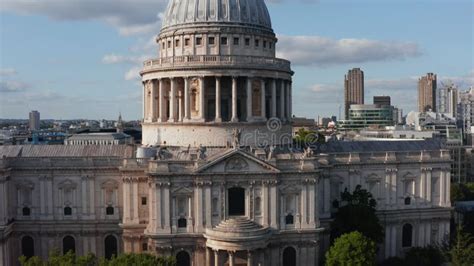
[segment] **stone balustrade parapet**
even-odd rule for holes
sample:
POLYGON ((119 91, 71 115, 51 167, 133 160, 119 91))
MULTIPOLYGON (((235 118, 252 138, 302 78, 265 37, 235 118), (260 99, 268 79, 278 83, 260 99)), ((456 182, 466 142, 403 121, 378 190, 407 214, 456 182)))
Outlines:
POLYGON ((194 68, 199 67, 222 66, 245 68, 246 67, 268 69, 291 72, 291 63, 287 60, 276 58, 252 56, 218 55, 189 55, 187 56, 178 56, 154 59, 145 61, 143 71, 178 68, 185 67, 194 68))

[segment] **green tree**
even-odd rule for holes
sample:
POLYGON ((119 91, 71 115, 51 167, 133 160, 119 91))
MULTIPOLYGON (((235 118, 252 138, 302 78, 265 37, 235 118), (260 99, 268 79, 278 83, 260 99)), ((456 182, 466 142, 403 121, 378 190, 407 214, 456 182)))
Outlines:
POLYGON ((474 265, 474 238, 469 234, 465 232, 461 226, 456 229, 456 234, 450 250, 449 250, 448 254, 450 258, 452 265, 457 266, 463 266, 474 265))
POLYGON ((338 209, 334 216, 334 220, 331 224, 331 238, 334 239, 343 234, 355 231, 360 232, 367 237, 378 243, 382 242, 384 238, 384 231, 376 214, 376 201, 373 199, 372 194, 358 185, 353 193, 348 192, 347 187, 341 195, 341 203, 336 201, 334 204, 338 209))
POLYGON ((327 252, 325 256, 326 258, 326 266, 340 266, 351 265, 359 266, 357 265, 366 266, 375 265, 376 247, 376 243, 359 232, 350 232, 352 233, 345 234, 336 239, 333 245, 327 252))
POLYGON ((474 200, 474 183, 465 183, 467 184, 459 183, 452 183, 451 188, 451 202, 462 201, 470 201, 474 200))
POLYGON ((49 254, 48 260, 44 261, 40 258, 35 256, 28 259, 22 255, 19 259, 21 265, 24 266, 127 266, 131 265, 142 266, 174 266, 176 263, 174 257, 158 257, 148 254, 122 254, 117 257, 114 257, 109 260, 102 258, 99 261, 94 254, 90 253, 84 256, 77 256, 71 251, 64 255, 61 255, 56 249, 49 254))
POLYGON ((295 144, 299 147, 305 148, 313 144, 324 144, 325 142, 325 137, 320 133, 313 131, 307 130, 303 128, 300 128, 296 134, 295 138, 294 139, 295 144))
POLYGON ((407 251, 405 255, 405 265, 410 266, 441 266, 445 260, 444 256, 439 248, 434 246, 428 246, 426 247, 414 247, 407 251))

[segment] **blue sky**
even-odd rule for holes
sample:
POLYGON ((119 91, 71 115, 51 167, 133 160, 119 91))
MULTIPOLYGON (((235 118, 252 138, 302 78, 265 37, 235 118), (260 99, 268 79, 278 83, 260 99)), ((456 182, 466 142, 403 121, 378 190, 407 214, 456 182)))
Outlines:
MULTIPOLYGON (((390 95, 394 104, 403 108, 405 113, 416 108, 417 78, 427 72, 436 72, 441 80, 453 80, 462 90, 474 85, 474 0, 361 0, 357 1, 329 0, 272 0, 267 2, 275 31, 279 38, 278 55, 292 61, 294 72, 294 111, 297 116, 311 117, 337 115, 342 102, 344 74, 352 67, 362 67, 366 78, 366 102, 370 104, 372 95, 390 95)), ((141 119, 141 85, 137 74, 143 59, 157 56, 157 47, 152 43, 153 36, 160 32, 160 14, 166 6, 166 0, 0 0, 0 118, 26 118, 30 110, 38 109, 44 118, 63 118, 115 119, 121 111, 125 120, 141 119)))

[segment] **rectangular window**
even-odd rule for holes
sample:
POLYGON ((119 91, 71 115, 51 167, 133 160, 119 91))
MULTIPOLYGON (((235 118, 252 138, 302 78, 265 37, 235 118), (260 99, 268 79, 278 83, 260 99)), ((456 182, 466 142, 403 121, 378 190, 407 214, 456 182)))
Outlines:
POLYGON ((221 45, 227 45, 227 37, 221 37, 221 45))
POLYGON ((196 45, 202 45, 202 38, 200 37, 196 37, 196 45))
POLYGON ((272 49, 272 42, 269 42, 269 48, 272 49))
POLYGON ((213 37, 209 37, 208 40, 208 44, 210 45, 214 45, 215 43, 215 38, 213 37))
POLYGON ((267 41, 263 41, 263 48, 266 48, 267 44, 267 41))
POLYGON ((167 48, 171 48, 171 41, 168 41, 168 45, 167 48))
POLYGON ((239 45, 239 38, 237 37, 235 37, 233 43, 235 45, 239 45))
POLYGON ((259 47, 259 41, 257 38, 255 41, 255 47, 259 47))
POLYGON ((142 205, 147 205, 147 198, 146 197, 142 197, 141 200, 142 205))
POLYGON ((147 243, 142 243, 142 251, 146 251, 144 252, 148 251, 148 247, 147 243))
POLYGON ((179 47, 180 43, 180 41, 181 40, 177 39, 175 41, 175 47, 179 47))
POLYGON ((161 47, 162 49, 166 49, 166 47, 165 42, 162 42, 162 46, 161 47))
POLYGON ((190 44, 190 39, 189 38, 185 38, 185 42, 184 40, 185 46, 189 46, 190 44))
POLYGON ((248 46, 250 45, 250 38, 246 38, 245 41, 245 45, 248 46))

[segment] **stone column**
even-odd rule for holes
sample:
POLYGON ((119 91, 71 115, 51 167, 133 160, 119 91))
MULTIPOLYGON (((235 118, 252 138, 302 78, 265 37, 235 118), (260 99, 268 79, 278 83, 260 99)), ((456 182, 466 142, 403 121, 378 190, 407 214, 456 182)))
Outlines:
POLYGON ((215 118, 215 122, 222 122, 221 111, 221 77, 216 77, 216 92, 215 109, 216 107, 215 113, 216 111, 215 118))
POLYGON ((166 233, 171 233, 171 228, 170 221, 171 223, 170 198, 170 185, 169 183, 165 183, 163 187, 163 209, 162 207, 164 214, 164 222, 163 226, 166 233))
POLYGON ((153 184, 154 190, 155 204, 154 208, 155 207, 154 213, 153 220, 155 220, 155 233, 160 232, 162 229, 162 207, 161 209, 162 204, 161 187, 157 184, 153 184))
POLYGON ((94 218, 95 212, 95 181, 93 177, 89 177, 88 179, 89 183, 89 196, 90 212, 91 218, 94 218))
POLYGON ((132 192, 133 210, 133 223, 139 224, 139 214, 138 210, 139 206, 138 189, 138 180, 133 180, 132 186, 133 194, 132 192))
MULTIPOLYGON (((8 222, 8 201, 7 180, 2 177, 0 177, 0 225, 6 225, 8 222)), ((0 257, 0 264, 2 261, 2 257, 0 257)))
POLYGON ((248 251, 247 256, 247 266, 253 266, 253 255, 251 251, 248 251))
POLYGON ((131 184, 129 179, 128 178, 123 180, 123 190, 124 208, 123 212, 124 218, 124 223, 129 223, 131 219, 130 212, 131 214, 130 207, 130 203, 131 197, 130 192, 130 186, 131 184))
POLYGON ((46 183, 47 193, 46 197, 47 203, 47 211, 49 219, 53 219, 54 211, 53 194, 54 196, 53 187, 53 178, 50 176, 46 178, 46 183))
POLYGON ((143 121, 145 121, 147 120, 146 105, 147 105, 146 98, 146 93, 147 89, 146 87, 146 83, 141 83, 143 84, 142 95, 142 115, 143 121))
POLYGON ((272 100, 271 113, 271 117, 277 117, 277 99, 276 84, 276 80, 274 79, 272 79, 271 83, 272 89, 271 94, 272 94, 271 98, 272 100))
POLYGON ((171 86, 171 88, 169 100, 170 103, 169 108, 169 112, 170 116, 168 120, 168 122, 176 122, 176 79, 174 78, 170 78, 171 86))
POLYGON ((291 109, 291 89, 290 82, 288 81, 284 82, 286 83, 286 117, 288 121, 291 121, 292 116, 291 109))
POLYGON ((205 260, 205 265, 207 266, 211 266, 211 251, 208 247, 204 248, 206 249, 205 260))
POLYGON ((165 94, 164 81, 165 80, 161 79, 159 81, 159 117, 158 122, 165 122, 166 120, 165 114, 166 114, 164 107, 164 100, 165 94))
POLYGON ((229 260, 229 266, 235 266, 234 255, 235 254, 231 251, 228 252, 229 260))
POLYGON ((313 180, 309 180, 308 184, 309 188, 309 223, 310 227, 315 227, 315 205, 317 198, 316 200, 315 185, 315 181, 313 180))
POLYGON ((277 204, 277 200, 278 196, 276 187, 277 185, 275 180, 274 182, 272 182, 270 189, 270 195, 271 215, 271 227, 278 230, 278 225, 277 210, 278 212, 277 204))
POLYGON ((441 170, 440 172, 439 185, 440 183, 439 190, 439 196, 440 194, 439 201, 439 207, 444 206, 445 198, 445 178, 446 175, 445 170, 441 170))
POLYGON ((205 222, 206 228, 212 228, 212 209, 211 190, 211 185, 209 182, 205 187, 205 222))
POLYGON ((246 90, 247 94, 247 122, 251 121, 253 116, 252 111, 252 79, 249 77, 247 77, 247 86, 246 90))
POLYGON ((385 204, 387 209, 390 206, 391 202, 392 187, 391 186, 391 171, 390 169, 386 169, 385 184, 385 204))
POLYGON ((81 179, 81 198, 82 202, 81 206, 82 210, 82 216, 86 216, 88 212, 87 211, 87 202, 88 198, 87 191, 87 177, 85 176, 84 175, 81 179))
POLYGON ((263 226, 268 226, 269 224, 268 217, 269 219, 269 206, 268 187, 268 182, 263 182, 263 195, 261 200, 261 204, 263 204, 263 226))
POLYGON ((261 82, 261 114, 262 118, 266 120, 266 84, 264 79, 262 79, 261 82))
POLYGON ((184 121, 189 121, 191 118, 190 99, 189 80, 189 78, 188 77, 184 77, 184 117, 184 121))
MULTIPOLYGON (((41 218, 42 220, 45 215, 46 211, 45 212, 46 204, 46 199, 45 199, 47 192, 46 194, 45 187, 45 182, 46 178, 44 177, 40 177, 40 212, 41 218)), ((7 195, 5 194, 0 194, 1 195, 7 195)), ((1 184, 0 184, 1 187, 3 185, 1 184)), ((2 192, 1 190, 0 192, 2 192)))
POLYGON ((307 185, 304 181, 301 193, 301 227, 303 228, 307 228, 308 219, 307 218, 307 185))
POLYGON ((188 233, 192 233, 193 231, 193 221, 192 212, 193 208, 192 203, 192 198, 190 195, 188 198, 188 210, 187 227, 187 231, 188 233))
POLYGON ((446 175, 447 173, 446 182, 446 190, 445 200, 446 206, 451 206, 450 196, 451 180, 451 173, 449 169, 448 168, 446 175))
POLYGON ((184 114, 183 105, 184 105, 183 100, 183 94, 181 90, 178 90, 178 121, 181 122, 183 121, 184 114))
POLYGON ((237 108, 238 103, 237 86, 237 77, 232 77, 232 117, 231 122, 237 122, 239 121, 238 116, 238 111, 237 113, 238 107, 237 108))
POLYGON ((285 113, 285 81, 283 80, 281 80, 280 89, 280 119, 283 121, 285 121, 286 114, 285 113))
POLYGON ((430 169, 428 169, 426 170, 427 186, 427 190, 426 188, 427 194, 427 202, 430 206, 432 202, 432 197, 431 193, 432 189, 432 173, 430 169))
POLYGON ((216 266, 220 266, 219 255, 219 251, 215 250, 214 251, 214 265, 216 266))
POLYGON ((157 110, 159 106, 160 105, 156 102, 157 94, 157 82, 154 80, 152 80, 148 82, 152 83, 151 84, 151 95, 150 100, 151 116, 151 120, 152 122, 156 122, 158 117, 157 110))
POLYGON ((203 228, 203 188, 201 184, 197 184, 197 186, 195 188, 196 208, 196 213, 195 217, 196 221, 196 229, 195 227, 196 232, 202 232, 203 228))
POLYGON ((206 118, 205 117, 205 90, 204 81, 205 81, 204 77, 200 77, 199 80, 200 91, 199 92, 200 99, 199 104, 200 104, 199 109, 199 119, 204 122, 206 118))

